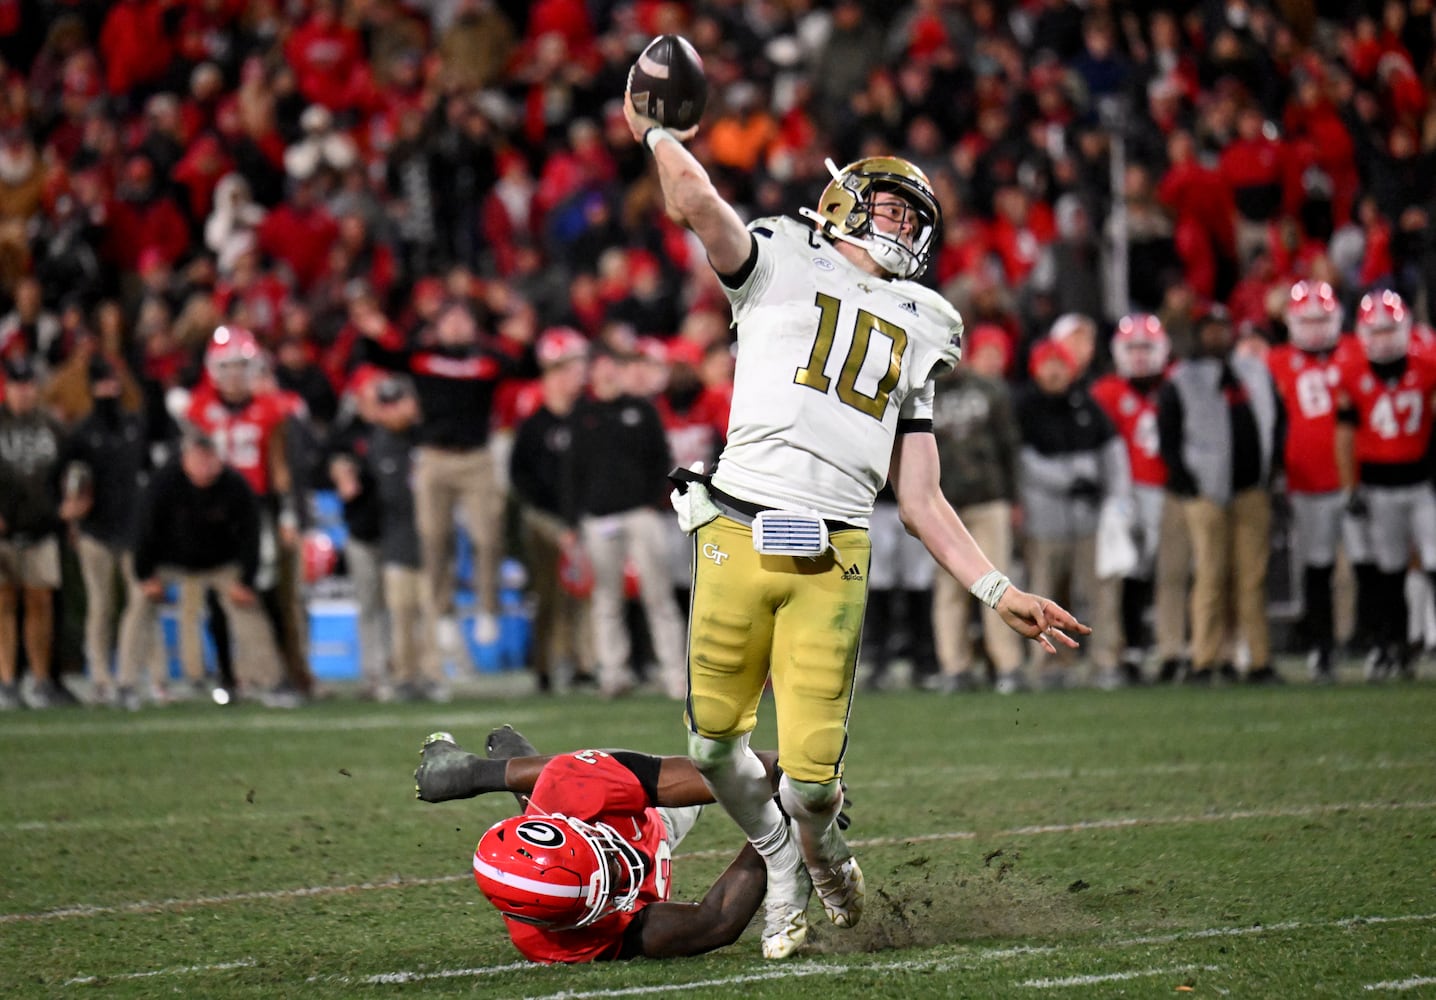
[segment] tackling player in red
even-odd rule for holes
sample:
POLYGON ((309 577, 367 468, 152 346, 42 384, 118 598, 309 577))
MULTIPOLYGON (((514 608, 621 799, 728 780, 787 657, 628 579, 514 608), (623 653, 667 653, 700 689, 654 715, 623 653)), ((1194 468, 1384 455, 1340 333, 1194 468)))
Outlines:
POLYGON ((1355 551, 1370 550, 1375 568, 1363 585, 1375 591, 1361 600, 1372 616, 1374 644, 1366 660, 1366 678, 1375 681, 1394 673, 1411 676, 1414 664, 1407 643, 1407 608, 1404 586, 1405 572, 1414 549, 1426 574, 1436 573, 1436 499, 1426 462, 1436 401, 1436 358, 1411 349, 1411 314, 1395 291, 1377 290, 1362 297, 1355 326, 1361 349, 1343 355, 1337 398, 1336 463, 1346 500, 1345 533, 1355 551))
MULTIPOLYGON (((756 912, 766 892, 766 866, 754 847, 748 843, 698 903, 670 902, 672 852, 713 797, 687 757, 658 757, 627 750, 588 750, 543 757, 519 734, 507 726, 492 731, 486 743, 487 759, 460 749, 448 733, 434 733, 425 740, 415 778, 418 798, 432 803, 498 791, 515 792, 523 811, 490 827, 481 837, 472 860, 476 884, 503 916, 512 942, 525 957, 545 964, 693 956, 736 942, 756 912)), ((776 753, 759 753, 776 792, 776 753)))
MULTIPOLYGON (((1298 281, 1291 287, 1284 315, 1290 342, 1273 347, 1266 360, 1288 418, 1285 457, 1288 494, 1292 510, 1295 546, 1303 563, 1303 618, 1300 631, 1308 649, 1308 667, 1312 681, 1329 684, 1333 679, 1333 619, 1332 580, 1343 505, 1340 476, 1332 459, 1337 427, 1335 392, 1341 377, 1341 355, 1359 354, 1359 345, 1351 344, 1340 351, 1342 310, 1331 285, 1323 281, 1298 281)), ((1367 561, 1365 552, 1347 552, 1358 565, 1367 561)))

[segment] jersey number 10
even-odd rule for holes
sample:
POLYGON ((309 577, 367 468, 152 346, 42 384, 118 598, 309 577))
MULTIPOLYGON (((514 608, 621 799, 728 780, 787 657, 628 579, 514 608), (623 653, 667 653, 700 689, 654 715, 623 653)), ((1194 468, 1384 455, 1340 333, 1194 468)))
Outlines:
MULTIPOLYGON (((840 401, 879 421, 884 418, 890 393, 900 379, 901 362, 908 340, 905 330, 864 310, 859 310, 850 345, 837 381, 837 394, 840 401), (862 393, 856 383, 869 352, 874 331, 892 341, 887 370, 879 380, 873 397, 862 393)), ((841 304, 838 299, 820 292, 816 296, 816 304, 821 311, 817 333, 807 363, 796 371, 793 381, 825 394, 830 390, 832 380, 824 373, 833 348, 841 304)))

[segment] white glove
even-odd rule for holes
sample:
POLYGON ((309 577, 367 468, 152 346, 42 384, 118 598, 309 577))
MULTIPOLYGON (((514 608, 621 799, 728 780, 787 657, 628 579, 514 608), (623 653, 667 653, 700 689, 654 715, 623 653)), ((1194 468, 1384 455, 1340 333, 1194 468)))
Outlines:
MULTIPOLYGON (((706 487, 701 483, 694 482, 687 485, 686 491, 673 490, 670 495, 670 502, 677 514, 680 528, 687 534, 691 534, 699 528, 717 518, 721 512, 713 503, 706 487)), ((705 463, 699 461, 690 466, 689 470, 702 475, 705 463)))

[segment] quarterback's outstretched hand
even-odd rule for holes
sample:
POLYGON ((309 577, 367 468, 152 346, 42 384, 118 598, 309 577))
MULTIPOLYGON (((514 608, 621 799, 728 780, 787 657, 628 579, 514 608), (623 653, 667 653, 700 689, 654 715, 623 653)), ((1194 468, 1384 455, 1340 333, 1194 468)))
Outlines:
POLYGON ((1005 622, 1017 632, 1036 641, 1049 653, 1057 652, 1054 640, 1072 648, 1077 648, 1079 644, 1069 633, 1084 635, 1091 634, 1091 629, 1077 620, 1072 614, 1052 600, 1022 591, 1010 585, 997 602, 996 610, 1005 622))
MULTIPOLYGON (((648 131, 656 127, 661 127, 661 123, 639 113, 633 105, 631 94, 626 91, 624 101, 624 114, 633 137, 636 142, 642 143, 648 131)), ((694 125, 686 129, 680 130, 670 128, 666 131, 681 142, 686 142, 697 134, 699 126, 694 125)))

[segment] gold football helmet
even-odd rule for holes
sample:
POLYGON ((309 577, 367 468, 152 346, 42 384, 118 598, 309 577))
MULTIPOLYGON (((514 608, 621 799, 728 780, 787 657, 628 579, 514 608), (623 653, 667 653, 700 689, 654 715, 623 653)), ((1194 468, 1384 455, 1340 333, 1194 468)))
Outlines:
POLYGON ((927 176, 915 165, 898 157, 867 157, 838 169, 830 158, 825 162, 833 178, 823 191, 817 210, 803 208, 801 214, 817 223, 823 236, 862 247, 882 269, 901 279, 916 279, 927 269, 941 240, 942 212, 927 176), (890 219, 894 231, 883 232, 875 222, 874 197, 883 192, 895 193, 907 204, 901 218, 890 219), (910 226, 910 239, 903 239, 903 228, 910 226))

